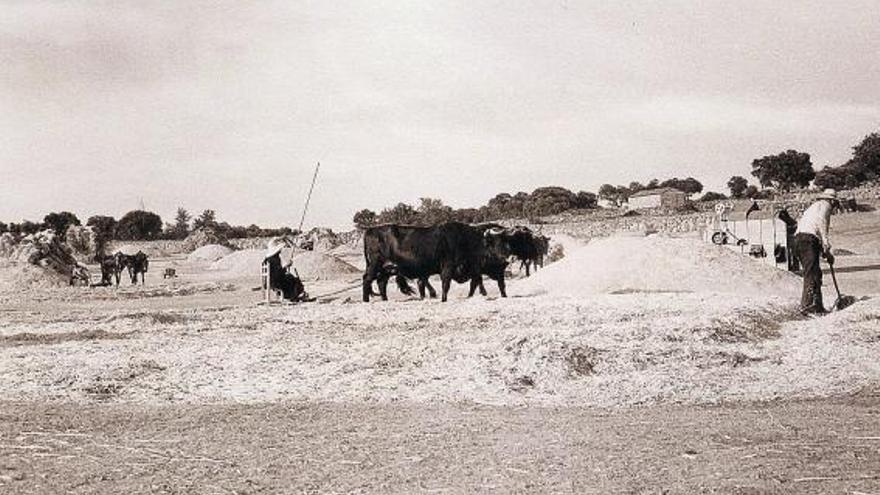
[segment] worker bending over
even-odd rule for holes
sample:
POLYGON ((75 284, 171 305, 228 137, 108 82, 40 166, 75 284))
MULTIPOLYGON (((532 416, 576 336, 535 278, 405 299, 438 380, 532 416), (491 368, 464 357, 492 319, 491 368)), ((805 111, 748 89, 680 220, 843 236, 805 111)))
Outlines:
POLYGON ((822 275, 819 258, 823 255, 830 264, 834 263, 829 237, 830 219, 835 207, 839 204, 836 191, 832 189, 826 189, 818 196, 816 200, 804 213, 798 224, 795 239, 795 248, 803 270, 803 288, 800 306, 801 311, 806 314, 823 314, 827 312, 823 304, 822 295, 822 275))

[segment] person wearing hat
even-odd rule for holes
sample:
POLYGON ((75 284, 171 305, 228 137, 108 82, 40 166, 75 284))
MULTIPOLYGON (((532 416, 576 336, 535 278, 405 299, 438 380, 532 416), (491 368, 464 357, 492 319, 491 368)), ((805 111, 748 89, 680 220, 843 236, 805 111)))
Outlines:
POLYGON ((295 301, 299 300, 305 296, 304 286, 299 278, 289 272, 290 262, 286 265, 283 265, 281 259, 281 253, 284 243, 273 241, 268 246, 263 263, 268 264, 269 270, 269 281, 271 288, 276 289, 281 291, 284 299, 295 301))
POLYGON ((839 204, 837 194, 834 189, 825 189, 816 199, 814 203, 805 211, 798 223, 795 235, 795 249, 802 267, 803 279, 803 289, 800 307, 801 311, 807 314, 822 314, 826 312, 822 299, 822 275, 819 258, 823 255, 830 264, 834 262, 829 239, 830 218, 836 205, 839 204))

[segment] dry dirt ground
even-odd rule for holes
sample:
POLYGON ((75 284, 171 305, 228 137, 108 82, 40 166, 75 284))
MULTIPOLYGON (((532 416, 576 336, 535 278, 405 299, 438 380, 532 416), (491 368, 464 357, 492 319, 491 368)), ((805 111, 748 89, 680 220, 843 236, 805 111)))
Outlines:
MULTIPOLYGON (((464 299, 465 288, 457 287, 449 303, 415 300, 393 292, 392 301, 363 304, 352 274, 306 284, 320 302, 301 306, 258 306, 258 276, 234 278, 178 258, 154 260, 145 287, 44 289, 0 293, 0 493, 559 493, 817 493, 880 494, 880 282, 871 251, 842 257, 841 288, 862 298, 854 307, 823 318, 802 318, 795 310, 799 279, 695 240, 652 237, 566 245, 569 256, 528 279, 512 279, 509 298, 464 299), (160 278, 164 266, 176 266, 181 277, 169 282, 160 278)), ((851 228, 864 236, 863 221, 851 228)), ((833 301, 829 279, 825 296, 833 301)))
POLYGON ((491 407, 472 404, 386 404, 294 402, 250 405, 144 406, 130 404, 52 405, 40 403, 0 403, 0 492, 37 494, 200 493, 210 494, 293 493, 639 493, 651 494, 732 493, 876 494, 880 489, 880 394, 865 392, 851 398, 702 407, 662 406, 619 411, 588 408, 491 407))

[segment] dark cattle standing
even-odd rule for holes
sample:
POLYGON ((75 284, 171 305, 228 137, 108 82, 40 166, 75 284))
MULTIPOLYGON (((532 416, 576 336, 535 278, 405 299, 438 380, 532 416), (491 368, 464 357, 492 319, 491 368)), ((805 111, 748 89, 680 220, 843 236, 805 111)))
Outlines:
MULTIPOLYGON (((505 272, 508 265, 507 258, 509 251, 510 234, 503 226, 491 223, 477 225, 472 227, 478 231, 482 237, 485 250, 483 256, 479 258, 480 272, 481 276, 469 278, 458 269, 454 274, 452 279, 459 283, 471 282, 468 297, 472 297, 478 288, 482 296, 486 296, 487 292, 482 281, 482 274, 497 282, 502 297, 507 297, 506 292, 505 272)), ((393 264, 386 264, 384 271, 387 276, 394 276, 401 292, 406 295, 414 295, 413 289, 409 286, 407 279, 416 279, 420 298, 424 300, 426 288, 431 298, 436 297, 436 293, 429 281, 428 277, 419 277, 401 270, 393 264)))
MULTIPOLYGON (((491 222, 473 227, 484 235, 487 243, 491 243, 480 264, 481 274, 487 276, 498 284, 499 291, 502 297, 507 297, 506 292, 505 272, 509 264, 507 260, 508 256, 513 254, 512 234, 502 226, 491 222), (490 232, 495 233, 492 237, 485 237, 490 232)), ((472 281, 469 297, 478 289, 483 296, 488 294, 482 283, 482 276, 476 279, 472 281)))
POLYGON ((544 256, 547 254, 549 246, 549 238, 534 234, 528 227, 518 226, 514 228, 509 240, 511 254, 522 262, 520 268, 525 267, 526 271, 526 276, 530 276, 530 268, 534 267, 536 271, 539 266, 543 267, 544 256))
POLYGON ((490 230, 484 231, 455 221, 431 227, 417 227, 390 225, 372 227, 364 233, 364 250, 366 269, 363 279, 363 300, 368 302, 372 293, 372 280, 377 281, 381 298, 387 301, 387 281, 393 274, 422 281, 435 274, 440 274, 442 287, 441 300, 446 302, 452 279, 461 283, 471 280, 471 295, 479 283, 482 265, 486 256, 496 256, 505 259, 504 242, 498 243, 499 234, 490 230))
POLYGON ((145 274, 148 270, 149 263, 147 255, 141 251, 139 251, 134 255, 128 255, 120 253, 116 254, 119 270, 126 268, 128 272, 132 284, 137 284, 137 275, 141 274, 141 283, 145 285, 145 274))
POLYGON ((120 274, 124 266, 121 264, 124 263, 121 252, 116 254, 117 255, 104 256, 97 259, 101 269, 101 281, 99 285, 104 286, 108 286, 113 284, 113 280, 115 277, 115 285, 119 286, 120 274))
POLYGON ((548 254, 549 248, 549 238, 545 236, 533 236, 532 239, 533 248, 529 249, 528 255, 529 257, 521 261, 521 268, 525 266, 526 272, 526 277, 530 276, 530 267, 534 267, 535 272, 540 267, 544 267, 544 257, 548 254))

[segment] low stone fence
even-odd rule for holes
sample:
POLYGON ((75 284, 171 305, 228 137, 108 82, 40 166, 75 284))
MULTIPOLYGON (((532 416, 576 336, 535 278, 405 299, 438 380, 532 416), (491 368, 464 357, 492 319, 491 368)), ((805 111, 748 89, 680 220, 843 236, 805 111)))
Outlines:
MULTIPOLYGON (((703 232, 716 216, 714 209, 716 202, 701 204, 698 212, 670 214, 656 210, 639 211, 624 217, 620 211, 616 217, 609 217, 609 210, 598 214, 585 212, 579 216, 573 215, 559 215, 542 219, 542 223, 529 222, 524 220, 507 220, 498 223, 508 226, 525 225, 537 232, 550 236, 562 234, 580 238, 605 237, 622 232, 658 232, 672 234, 682 234, 694 232, 703 232)), ((818 193, 805 194, 793 195, 775 200, 759 200, 758 204, 761 210, 774 212, 785 208, 793 218, 798 219, 813 201, 818 193)), ((880 204, 880 187, 848 191, 840 195, 846 205, 850 199, 853 205, 844 210, 844 214, 859 210, 865 206, 876 207, 880 204)), ((751 204, 751 200, 736 200, 747 205, 751 204)), ((744 211, 748 207, 741 204, 737 209, 744 211)), ((729 204, 730 200, 720 202, 729 204)))
MULTIPOLYGON (((584 239, 596 237, 607 237, 622 232, 659 232, 673 234, 681 234, 703 231, 710 220, 715 217, 714 212, 697 213, 662 216, 637 215, 612 218, 586 219, 579 221, 573 218, 569 221, 527 225, 530 229, 551 237, 562 234, 584 239)), ((509 226, 522 225, 522 222, 511 221, 503 223, 509 226)))

